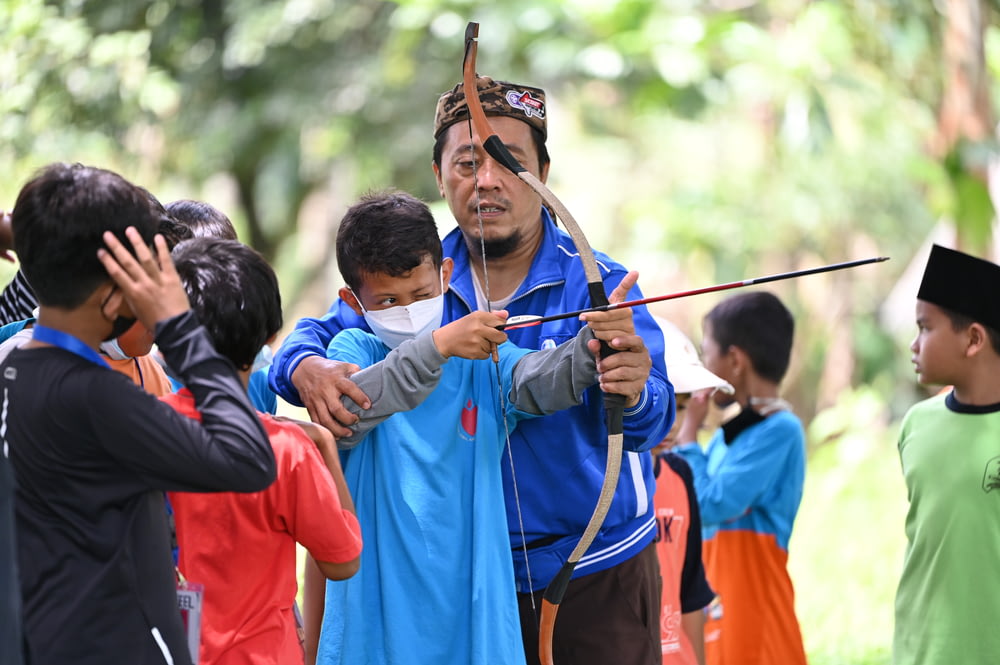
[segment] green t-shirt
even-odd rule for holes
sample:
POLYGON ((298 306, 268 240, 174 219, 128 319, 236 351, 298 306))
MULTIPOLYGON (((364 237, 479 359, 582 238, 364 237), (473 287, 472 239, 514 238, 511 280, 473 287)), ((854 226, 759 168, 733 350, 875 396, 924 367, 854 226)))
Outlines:
POLYGON ((913 406, 904 418, 898 444, 910 504, 905 526, 908 544, 896 599, 893 662, 897 665, 960 663, 964 665, 993 665, 1000 662, 1000 474, 1000 404, 982 408, 959 404, 951 394, 932 398, 913 406))

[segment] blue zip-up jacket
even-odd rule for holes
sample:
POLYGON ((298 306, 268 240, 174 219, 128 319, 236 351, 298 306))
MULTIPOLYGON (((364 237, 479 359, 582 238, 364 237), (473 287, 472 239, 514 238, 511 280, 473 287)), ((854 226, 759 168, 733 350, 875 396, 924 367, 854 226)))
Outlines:
MULTIPOLYGON (((522 422, 510 434, 510 446, 502 465, 509 531, 519 593, 544 588, 567 559, 590 518, 602 485, 607 453, 607 436, 600 390, 596 387, 586 391, 582 405, 547 416, 522 422), (513 459, 515 482, 508 457, 513 459), (525 542, 530 559, 525 563, 525 542)), ((644 339, 652 360, 652 370, 639 403, 625 412, 622 472, 611 508, 598 537, 577 565, 574 578, 604 570, 634 556, 655 539, 655 522, 652 502, 655 486, 651 456, 647 451, 663 439, 674 419, 674 395, 664 367, 662 334, 644 306, 633 309, 637 333, 644 339)), ((572 311, 590 306, 586 278, 571 238, 555 224, 543 208, 544 236, 527 276, 506 308, 511 316, 572 311)), ((302 405, 290 375, 306 355, 325 356, 329 340, 344 328, 369 329, 364 320, 338 299, 322 319, 302 318, 277 353, 268 378, 272 389, 292 404, 302 405)), ((467 314, 477 306, 470 257, 460 230, 456 228, 443 239, 443 253, 456 263, 445 301, 444 322, 450 322, 467 314)), ((524 349, 550 348, 573 337, 584 324, 575 318, 510 331, 508 339, 524 349)), ((599 251, 595 253, 608 294, 621 280, 628 270, 599 251)), ((643 297, 637 286, 629 294, 629 300, 643 297)))

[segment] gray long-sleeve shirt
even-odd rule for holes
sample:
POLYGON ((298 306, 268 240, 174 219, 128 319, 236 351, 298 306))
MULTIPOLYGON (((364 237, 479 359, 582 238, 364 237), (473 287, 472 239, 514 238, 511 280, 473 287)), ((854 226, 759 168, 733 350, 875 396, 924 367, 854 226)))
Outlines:
MULTIPOLYGON (((358 444, 369 431, 393 414, 415 408, 437 387, 446 359, 437 349, 430 333, 404 343, 389 352, 385 359, 354 374, 351 378, 371 399, 371 409, 364 410, 347 397, 341 398, 345 407, 361 419, 352 427, 353 435, 338 440, 338 446, 344 450, 358 444)), ((577 336, 555 348, 532 352, 520 359, 514 367, 511 394, 507 397, 515 408, 534 415, 544 415, 579 404, 583 391, 597 382, 596 364, 593 354, 587 347, 587 342, 595 337, 589 328, 583 328, 577 336)), ((481 362, 493 362, 487 358, 481 362)))

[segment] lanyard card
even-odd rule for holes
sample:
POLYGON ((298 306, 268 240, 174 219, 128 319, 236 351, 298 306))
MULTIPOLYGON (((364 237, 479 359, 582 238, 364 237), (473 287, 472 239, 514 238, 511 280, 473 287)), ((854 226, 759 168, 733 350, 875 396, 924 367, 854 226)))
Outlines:
POLYGON ((204 588, 203 584, 183 580, 177 582, 177 592, 178 606, 184 627, 190 654, 193 663, 199 663, 201 619, 204 588))

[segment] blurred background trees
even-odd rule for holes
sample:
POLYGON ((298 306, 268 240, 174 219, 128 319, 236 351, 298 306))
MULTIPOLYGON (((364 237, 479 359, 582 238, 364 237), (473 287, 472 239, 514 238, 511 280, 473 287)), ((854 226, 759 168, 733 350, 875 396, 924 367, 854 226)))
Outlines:
MULTIPOLYGON (((324 310, 337 286, 331 239, 341 212, 361 191, 395 185, 435 202, 438 197, 429 167, 430 131, 435 98, 459 80, 465 22, 482 22, 480 68, 485 74, 544 86, 552 102, 552 185, 579 214, 595 245, 641 270, 645 292, 654 293, 874 254, 893 256, 891 264, 777 287, 800 315, 801 341, 787 388, 807 416, 834 403, 841 392, 859 384, 877 385, 896 413, 914 394, 898 385, 907 358, 895 333, 910 322, 908 296, 885 300, 935 228, 951 229, 955 243, 974 252, 990 251, 994 216, 988 184, 996 149, 992 76, 1000 60, 1000 40, 989 22, 996 3, 956 0, 933 3, 714 0, 483 3, 425 0, 335 2, 327 0, 98 3, 7 0, 0 8, 0 160, 7 174, 0 191, 8 202, 33 169, 54 159, 77 160, 116 168, 164 198, 201 197, 225 209, 240 227, 243 239, 272 259, 282 275, 289 318, 324 310)), ((715 301, 696 300, 659 309, 695 333, 701 313, 715 301)))
MULTIPOLYGON (((785 392, 810 426, 810 444, 818 458, 824 445, 892 448, 893 422, 919 396, 908 361, 917 281, 932 238, 994 259, 994 197, 998 196, 995 80, 1000 63, 999 0, 855 0, 833 1, 779 0, 510 0, 501 3, 466 0, 286 0, 135 0, 131 2, 0 0, 0 207, 10 207, 22 182, 50 160, 80 161, 117 170, 165 200, 206 199, 231 215, 244 241, 262 251, 279 270, 289 322, 325 311, 340 284, 332 256, 335 226, 344 208, 365 190, 395 186, 433 202, 443 234, 454 224, 439 199, 430 167, 432 117, 436 97, 460 80, 465 22, 480 21, 480 73, 545 87, 550 101, 551 188, 575 211, 593 244, 640 271, 644 292, 654 294, 867 256, 891 255, 890 263, 772 285, 798 316, 797 344, 785 392)), ((700 318, 718 299, 704 296, 653 307, 698 339, 700 318)))

